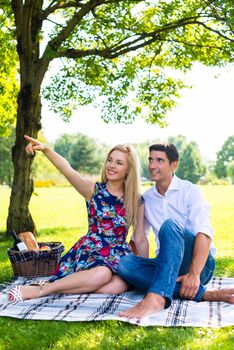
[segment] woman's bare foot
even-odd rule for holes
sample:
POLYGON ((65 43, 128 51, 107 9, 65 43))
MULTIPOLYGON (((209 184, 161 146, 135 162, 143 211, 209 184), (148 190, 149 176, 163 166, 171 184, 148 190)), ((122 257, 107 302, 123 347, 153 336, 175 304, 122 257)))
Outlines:
POLYGON ((207 290, 204 294, 202 298, 202 301, 213 301, 224 302, 232 304, 234 304, 234 288, 222 288, 224 289, 214 290, 207 290))
POLYGON ((127 310, 119 313, 119 317, 120 316, 128 318, 134 318, 141 319, 144 317, 149 316, 164 309, 165 307, 165 298, 157 294, 153 293, 148 293, 144 299, 134 307, 127 310))

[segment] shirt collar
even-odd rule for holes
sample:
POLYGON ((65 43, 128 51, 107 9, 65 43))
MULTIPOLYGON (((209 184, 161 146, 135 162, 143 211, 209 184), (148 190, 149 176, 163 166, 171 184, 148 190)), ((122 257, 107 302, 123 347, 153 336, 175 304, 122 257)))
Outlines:
POLYGON ((178 190, 179 188, 179 178, 174 174, 171 182, 167 190, 167 192, 173 190, 178 190))
MULTIPOLYGON (((179 188, 179 178, 174 174, 172 178, 172 180, 165 194, 166 195, 169 191, 178 190, 179 188)), ((156 185, 154 187, 154 193, 156 193, 156 194, 161 196, 161 195, 158 191, 156 185)))

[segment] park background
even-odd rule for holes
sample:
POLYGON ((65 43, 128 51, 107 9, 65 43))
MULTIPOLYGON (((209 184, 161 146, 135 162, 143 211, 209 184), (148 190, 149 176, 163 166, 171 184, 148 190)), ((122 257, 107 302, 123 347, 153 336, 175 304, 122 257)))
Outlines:
MULTIPOLYGON (((210 127, 201 127, 202 121, 197 124, 196 128, 190 124, 190 118, 185 118, 179 127, 176 119, 182 115, 176 111, 169 116, 178 128, 168 130, 168 138, 166 132, 167 128, 163 129, 153 126, 143 126, 147 129, 155 129, 155 137, 148 137, 150 133, 142 131, 142 127, 117 125, 112 126, 104 124, 96 117, 87 123, 87 113, 83 117, 85 122, 81 123, 82 114, 73 117, 70 125, 62 123, 53 115, 44 123, 43 131, 40 135, 41 139, 48 142, 67 158, 71 157, 75 167, 80 168, 85 175, 94 169, 93 179, 99 179, 98 174, 106 149, 119 138, 121 142, 127 142, 129 138, 135 145, 141 158, 144 174, 147 175, 147 166, 148 146, 150 142, 173 140, 185 157, 185 167, 180 175, 191 179, 198 183, 206 199, 211 205, 211 220, 215 233, 215 245, 217 249, 215 276, 234 277, 234 262, 233 258, 234 244, 233 210, 234 206, 234 190, 232 172, 218 175, 213 171, 218 160, 217 170, 232 169, 233 151, 234 144, 230 126, 233 122, 229 115, 224 124, 216 116, 209 121, 210 127), (205 141, 204 153, 200 151, 201 144, 193 132, 197 129, 205 141), (141 143, 134 142, 139 140, 137 133, 140 129, 141 143), (214 142, 213 147, 208 152, 210 143, 214 142), (90 134, 84 130, 94 130, 90 134), (62 128, 56 128, 57 122, 62 128), (105 131, 98 127, 100 123, 105 131), (111 136, 114 140, 108 142, 111 136), (127 131, 123 137, 123 130, 127 131), (82 135, 76 131, 83 131, 82 135), (217 134, 221 137, 212 137, 217 134), (86 164, 81 164, 84 159, 86 164)), ((111 321, 84 323, 65 323, 53 321, 22 321, 16 319, 0 318, 0 323, 2 335, 0 342, 0 349, 29 349, 33 347, 37 349, 135 349, 206 349, 233 349, 234 331, 233 326, 220 329, 205 328, 171 328, 155 327, 141 328, 115 321, 111 321), (13 335, 11 329, 18 329, 13 335)), ((87 229, 87 221, 85 201, 49 163, 42 154, 37 154, 34 166, 35 188, 30 204, 30 209, 38 229, 37 240, 42 242, 63 241, 66 251, 87 229)), ((0 188, 0 228, 1 236, 0 241, 1 249, 0 266, 1 270, 0 283, 11 280, 13 274, 11 265, 6 253, 7 248, 11 247, 13 243, 11 239, 5 237, 5 228, 10 195, 10 183, 6 184, 9 175, 0 188)), ((221 109, 230 90, 230 85, 223 96, 218 100, 221 104, 218 109, 216 100, 216 110, 221 109)), ((151 185, 148 179, 143 176, 142 187, 142 193, 151 185)), ((150 255, 154 257, 155 243, 151 232, 150 239, 151 248, 150 255)), ((208 71, 210 79, 216 82, 223 79, 221 74, 219 78, 213 78, 208 71)), ((190 97, 187 102, 189 107, 196 97, 190 97)), ((201 67, 201 76, 204 76, 205 67, 201 67)), ((12 140, 10 136, 10 147, 6 148, 9 155, 12 140)), ((207 86, 201 77, 202 87, 207 86)), ((8 175, 12 166, 8 163, 8 175)), ((9 160, 5 152, 4 161, 9 160)), ((192 96, 194 90, 188 90, 192 96)), ((91 108, 91 119, 94 112, 91 108)), ((230 95, 226 103, 231 101, 230 95)), ((232 111, 230 105, 227 112, 232 111)), ((179 109, 184 107, 183 102, 179 109)), ((194 104, 191 111, 195 109, 194 104)))
MULTIPOLYGON (((100 167, 105 151, 112 143, 129 142, 135 145, 140 156, 142 164, 142 193, 149 185, 146 166, 149 143, 160 141, 172 141, 178 146, 184 165, 180 170, 180 177, 191 179, 199 185, 206 199, 211 205, 211 219, 215 232, 215 243, 217 250, 217 264, 215 272, 216 276, 234 277, 233 249, 234 239, 233 217, 234 199, 233 172, 233 82, 233 64, 226 64, 229 60, 228 44, 222 43, 225 48, 220 56, 212 57, 212 50, 195 55, 188 49, 184 51, 179 49, 177 53, 185 52, 181 61, 188 63, 187 59, 202 61, 214 67, 205 67, 200 63, 194 63, 192 69, 186 73, 180 73, 189 85, 193 85, 193 89, 183 89, 178 107, 167 113, 166 120, 169 125, 161 128, 155 125, 146 124, 137 117, 134 123, 129 125, 106 124, 101 121, 99 109, 91 106, 79 108, 73 114, 70 123, 65 123, 52 113, 46 101, 42 99, 42 130, 39 134, 40 139, 49 143, 63 154, 85 175, 91 174, 94 179, 98 179, 100 167), (88 164, 80 163, 82 149, 85 160, 91 154, 88 164), (222 67, 214 68, 215 62, 222 67)), ((233 349, 234 331, 233 326, 220 329, 206 328, 169 328, 157 327, 141 328, 119 322, 65 323, 61 322, 35 321, 0 318, 1 335, 0 349, 149 349, 233 349)), ((84 201, 48 163, 42 155, 37 155, 33 167, 35 186, 30 203, 30 209, 37 227, 37 240, 42 241, 63 241, 67 250, 87 229, 87 219, 84 201)), ((5 235, 13 171, 11 160, 11 149, 15 141, 14 123, 10 122, 5 135, 0 140, 0 230, 0 270, 0 283, 10 281, 13 275, 11 266, 6 251, 13 243, 11 238, 5 235)), ((3 101, 0 106, 2 127, 4 93, 8 102, 9 111, 8 116, 13 114, 11 107, 15 108, 14 102, 5 91, 9 91, 9 81, 11 77, 5 66, 1 64, 1 97, 3 101)), ((12 33, 0 53, 1 60, 5 53, 14 73, 15 55, 8 51, 12 33)), ((186 1, 167 1, 163 3, 163 9, 169 4, 173 16, 181 15, 177 8, 178 3, 186 11, 186 1)), ((0 10, 1 22, 0 40, 4 46, 3 37, 7 37, 8 32, 4 26, 4 13, 8 22, 12 13, 0 10)), ((203 1, 190 2, 188 4, 188 10, 200 5, 203 1)), ((164 67, 164 71, 177 78, 177 73, 164 67)), ((222 7, 223 1, 211 2, 211 6, 222 7)), ((48 78, 57 75, 57 68, 50 70, 48 78)), ((151 236, 151 257, 154 253, 153 236, 151 236)), ((174 60, 183 71, 183 65, 174 60)), ((88 21, 88 30, 93 29, 88 21)))

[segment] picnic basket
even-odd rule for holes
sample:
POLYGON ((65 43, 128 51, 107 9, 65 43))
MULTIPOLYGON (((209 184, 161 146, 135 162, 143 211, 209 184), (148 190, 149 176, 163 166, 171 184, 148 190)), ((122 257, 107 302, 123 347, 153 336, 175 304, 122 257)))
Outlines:
POLYGON ((64 251, 64 247, 63 243, 59 242, 38 242, 39 247, 46 245, 50 247, 50 250, 37 251, 33 250, 25 251, 18 251, 13 248, 8 248, 7 252, 12 265, 13 271, 15 276, 33 277, 42 276, 50 276, 53 272, 59 261, 62 253, 64 251))

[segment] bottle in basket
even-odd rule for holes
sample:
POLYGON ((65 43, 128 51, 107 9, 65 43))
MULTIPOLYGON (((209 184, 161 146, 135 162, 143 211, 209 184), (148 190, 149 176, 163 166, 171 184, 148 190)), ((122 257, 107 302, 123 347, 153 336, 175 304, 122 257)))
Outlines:
POLYGON ((15 231, 11 231, 11 234, 14 240, 15 246, 19 251, 23 251, 28 250, 28 249, 25 243, 21 240, 20 240, 15 231))

